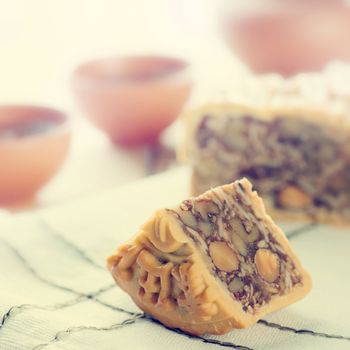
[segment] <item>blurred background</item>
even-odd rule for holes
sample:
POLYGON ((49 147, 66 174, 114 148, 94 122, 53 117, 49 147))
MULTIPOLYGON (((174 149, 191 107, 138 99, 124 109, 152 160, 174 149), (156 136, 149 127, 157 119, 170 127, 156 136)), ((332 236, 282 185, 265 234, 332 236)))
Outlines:
POLYGON ((189 0, 88 0, 0 0, 0 206, 18 209, 27 209, 58 204, 78 196, 83 196, 119 185, 177 166, 175 150, 182 137, 182 127, 178 117, 181 111, 210 96, 215 92, 237 87, 244 80, 254 75, 270 73, 291 77, 304 72, 320 72, 333 61, 342 62, 339 67, 346 67, 350 61, 350 12, 347 2, 340 0, 243 0, 239 1, 189 0), (43 110, 30 106, 41 106, 51 108, 43 110))

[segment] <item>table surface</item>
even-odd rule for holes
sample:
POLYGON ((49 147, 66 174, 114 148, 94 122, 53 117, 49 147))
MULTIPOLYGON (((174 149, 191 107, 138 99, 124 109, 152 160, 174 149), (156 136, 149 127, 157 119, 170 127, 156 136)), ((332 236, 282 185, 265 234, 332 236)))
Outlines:
POLYGON ((349 263, 348 248, 350 244, 349 229, 337 229, 325 226, 296 223, 279 223, 305 267, 309 270, 313 279, 313 289, 304 299, 282 310, 269 315, 248 329, 235 330, 224 336, 191 337, 181 332, 167 329, 147 317, 134 305, 128 295, 116 287, 105 267, 105 258, 114 252, 117 246, 131 237, 155 209, 162 207, 171 207, 189 195, 189 174, 188 168, 179 168, 171 171, 80 199, 75 199, 66 204, 14 216, 0 215, 0 272, 0 349, 5 350, 89 350, 132 349, 207 350, 225 348, 244 350, 283 349, 349 349, 350 340, 349 263))

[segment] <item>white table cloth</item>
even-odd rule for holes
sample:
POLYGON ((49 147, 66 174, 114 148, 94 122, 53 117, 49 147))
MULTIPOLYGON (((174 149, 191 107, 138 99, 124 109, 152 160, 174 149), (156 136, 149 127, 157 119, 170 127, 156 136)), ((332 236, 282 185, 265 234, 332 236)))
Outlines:
POLYGON ((179 331, 169 330, 145 316, 113 282, 105 267, 105 258, 122 242, 129 238, 156 208, 173 205, 186 197, 188 192, 188 169, 181 168, 90 197, 76 200, 62 206, 24 214, 10 215, 3 213, 0 218, 0 350, 64 349, 68 350, 87 349, 111 350, 120 349, 159 349, 176 350, 215 349, 226 348, 246 350, 279 349, 350 349, 350 230, 317 225, 291 224, 281 224, 304 265, 309 269, 313 277, 314 287, 310 294, 303 300, 283 310, 267 316, 257 324, 245 330, 235 330, 225 336, 213 336, 193 337, 179 331))

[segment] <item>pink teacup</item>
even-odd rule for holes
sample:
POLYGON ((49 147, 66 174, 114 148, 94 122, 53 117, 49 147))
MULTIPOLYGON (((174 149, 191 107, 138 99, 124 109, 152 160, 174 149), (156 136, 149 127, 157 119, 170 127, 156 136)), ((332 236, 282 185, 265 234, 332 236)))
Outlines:
POLYGON ((156 56, 132 56, 124 57, 108 58, 85 63, 78 67, 73 74, 73 90, 79 104, 86 115, 96 126, 107 133, 113 143, 124 145, 139 145, 156 141, 163 129, 173 122, 179 114, 190 94, 192 84, 190 76, 188 63, 179 59, 156 56))

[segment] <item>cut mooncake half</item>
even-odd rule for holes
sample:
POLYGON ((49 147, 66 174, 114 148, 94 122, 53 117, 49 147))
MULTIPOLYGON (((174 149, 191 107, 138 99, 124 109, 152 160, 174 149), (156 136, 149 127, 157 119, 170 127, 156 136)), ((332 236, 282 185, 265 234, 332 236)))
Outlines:
POLYGON ((178 328, 193 334, 223 334, 234 328, 244 328, 250 326, 265 315, 301 299, 311 289, 311 279, 296 256, 283 232, 277 227, 266 213, 262 202, 247 179, 242 179, 231 184, 215 188, 198 197, 185 200, 176 208, 159 210, 141 228, 137 235, 129 242, 121 246, 114 255, 108 258, 108 267, 117 284, 126 291, 140 308, 169 327, 178 328))
POLYGON ((213 187, 229 183, 244 176, 249 179, 263 199, 268 211, 276 218, 281 219, 324 222, 339 225, 350 225, 350 97, 337 94, 326 85, 322 87, 321 80, 303 79, 282 80, 277 84, 260 83, 255 89, 256 95, 237 98, 227 91, 230 96, 220 101, 213 100, 184 114, 187 136, 178 156, 190 163, 192 170, 192 195, 198 195, 213 187))

